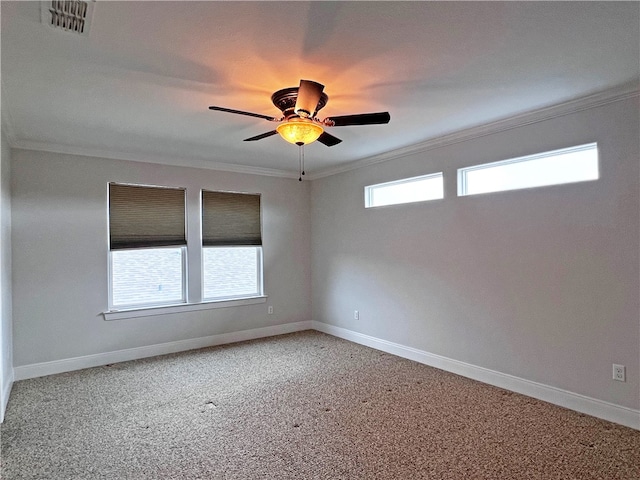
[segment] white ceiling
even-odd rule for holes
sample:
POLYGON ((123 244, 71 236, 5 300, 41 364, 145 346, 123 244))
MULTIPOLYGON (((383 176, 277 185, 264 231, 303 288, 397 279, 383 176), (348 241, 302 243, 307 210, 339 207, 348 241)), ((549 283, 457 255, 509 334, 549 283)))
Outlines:
POLYGON ((187 165, 215 167, 219 163, 297 172, 298 148, 275 136, 256 142, 242 142, 246 138, 274 129, 274 124, 260 119, 209 111, 209 104, 276 116, 280 113, 269 100, 272 93, 281 88, 297 86, 301 77, 323 83, 330 100, 319 117, 389 110, 392 121, 387 125, 335 127, 328 131, 344 142, 329 148, 317 142, 306 147, 307 172, 313 174, 461 130, 638 81, 640 68, 640 2, 110 2, 97 0, 88 37, 51 29, 40 22, 40 2, 6 2, 1 3, 2 117, 12 146, 187 165))

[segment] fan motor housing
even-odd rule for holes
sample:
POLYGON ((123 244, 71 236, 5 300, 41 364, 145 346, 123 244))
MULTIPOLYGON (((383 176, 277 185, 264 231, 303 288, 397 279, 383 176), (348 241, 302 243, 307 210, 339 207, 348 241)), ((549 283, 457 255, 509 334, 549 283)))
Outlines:
MULTIPOLYGON (((291 87, 279 90, 272 94, 271 99, 273 103, 278 109, 282 111, 285 117, 289 117, 295 115, 294 110, 297 99, 299 87, 291 87)), ((316 109, 313 115, 322 109, 327 104, 329 97, 324 93, 322 93, 316 109)))

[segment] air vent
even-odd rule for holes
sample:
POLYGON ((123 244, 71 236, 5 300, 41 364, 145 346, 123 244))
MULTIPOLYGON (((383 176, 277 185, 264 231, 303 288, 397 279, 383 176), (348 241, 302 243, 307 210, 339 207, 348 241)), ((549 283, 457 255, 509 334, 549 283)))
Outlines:
POLYGON ((56 0, 52 1, 41 1, 41 19, 42 23, 56 29, 83 35, 87 35, 90 27, 90 21, 92 17, 94 1, 65 0, 56 0))

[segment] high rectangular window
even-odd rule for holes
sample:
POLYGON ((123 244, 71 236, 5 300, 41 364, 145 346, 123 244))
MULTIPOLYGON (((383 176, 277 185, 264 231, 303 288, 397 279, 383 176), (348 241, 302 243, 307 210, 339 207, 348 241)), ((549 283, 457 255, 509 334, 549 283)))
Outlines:
POLYGON ((444 198, 443 177, 442 172, 433 174, 403 179, 365 187, 365 208, 377 207, 391 205, 426 201, 444 198))
POLYGON ((262 269, 262 247, 260 195, 231 192, 216 192, 202 190, 203 300, 216 300, 257 296, 263 294, 262 269))
POLYGON ((185 218, 185 189, 117 184, 113 183, 109 185, 110 300, 110 309, 184 303, 186 299, 185 277, 186 247, 185 218))
POLYGON ((458 195, 462 196, 493 192, 595 180, 599 179, 598 151, 596 143, 584 145, 506 160, 464 168, 458 170, 458 195))

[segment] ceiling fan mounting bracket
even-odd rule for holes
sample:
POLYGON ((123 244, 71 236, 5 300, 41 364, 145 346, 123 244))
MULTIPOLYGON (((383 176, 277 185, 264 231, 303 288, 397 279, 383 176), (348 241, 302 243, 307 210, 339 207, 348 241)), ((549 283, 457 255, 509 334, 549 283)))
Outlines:
MULTIPOLYGON (((293 113, 297 100, 299 87, 291 87, 279 90, 273 93, 271 97, 273 104, 287 116, 289 116, 293 113)), ((316 112, 320 111, 327 103, 329 99, 325 93, 322 93, 316 109, 316 112)))

